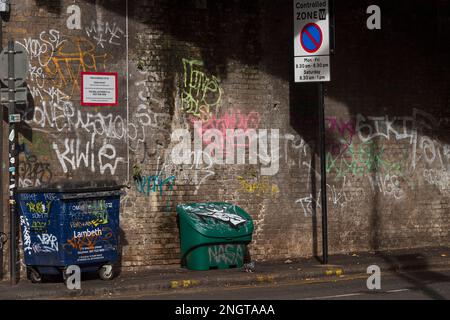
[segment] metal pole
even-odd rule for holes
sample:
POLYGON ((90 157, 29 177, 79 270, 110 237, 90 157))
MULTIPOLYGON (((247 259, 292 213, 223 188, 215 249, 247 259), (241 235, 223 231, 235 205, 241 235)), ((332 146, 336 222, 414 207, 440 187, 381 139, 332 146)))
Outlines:
POLYGON ((335 7, 334 0, 329 0, 330 12, 330 51, 331 55, 334 55, 335 53, 336 40, 335 37, 335 7))
MULTIPOLYGON (((10 281, 11 285, 17 284, 17 250, 16 246, 17 236, 15 202, 14 198, 16 186, 16 152, 15 148, 16 138, 16 126, 14 122, 9 124, 9 133, 8 137, 9 143, 9 173, 10 179, 9 187, 10 223, 10 281)), ((14 59, 15 54, 13 41, 9 39, 8 46, 8 80, 9 102, 9 115, 15 114, 15 82, 14 59)))
POLYGON ((319 127, 320 135, 319 139, 320 147, 321 173, 321 191, 322 233, 322 249, 323 257, 322 264, 328 264, 328 236, 327 213, 327 188, 326 177, 325 144, 325 132, 324 97, 323 82, 319 82, 318 86, 319 118, 319 127))
MULTIPOLYGON (((3 207, 4 209, 3 198, 4 193, 3 184, 3 172, 4 168, 3 165, 4 161, 3 148, 3 104, 0 104, 0 235, 3 230, 3 224, 4 214, 3 207)), ((3 49, 2 45, 3 39, 3 19, 0 14, 0 53, 3 49)), ((0 253, 0 279, 4 278, 3 277, 3 245, 0 253)))

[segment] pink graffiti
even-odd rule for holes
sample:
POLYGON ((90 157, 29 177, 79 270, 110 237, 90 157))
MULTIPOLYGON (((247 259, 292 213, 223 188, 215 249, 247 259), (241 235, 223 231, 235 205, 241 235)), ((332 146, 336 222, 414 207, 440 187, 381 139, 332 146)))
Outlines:
MULTIPOLYGON (((211 142, 207 141, 203 141, 204 144, 211 145, 218 149, 223 151, 224 155, 226 154, 226 145, 229 144, 234 145, 234 147, 250 147, 252 142, 251 139, 246 139, 244 144, 240 144, 235 141, 232 141, 232 137, 227 137, 226 130, 229 129, 242 129, 245 134, 250 129, 258 129, 260 122, 260 117, 259 113, 253 111, 246 114, 238 110, 232 110, 218 117, 213 115, 207 120, 202 121, 202 132, 198 132, 198 134, 202 134, 209 129, 215 129, 220 131, 224 138, 222 141, 215 141, 211 142)), ((199 119, 191 116, 190 120, 193 123, 199 119)))
POLYGON ((327 138, 327 144, 330 148, 331 154, 336 155, 342 154, 346 152, 351 144, 356 133, 356 127, 354 122, 350 120, 349 121, 343 120, 339 120, 334 117, 327 117, 326 120, 329 123, 326 129, 329 136, 327 138))

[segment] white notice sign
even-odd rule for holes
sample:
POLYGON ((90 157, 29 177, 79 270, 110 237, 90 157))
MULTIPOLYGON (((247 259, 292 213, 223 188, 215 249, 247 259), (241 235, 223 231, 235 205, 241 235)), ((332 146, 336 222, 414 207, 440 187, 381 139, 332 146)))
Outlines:
POLYGON ((329 55, 330 49, 329 36, 329 9, 328 0, 294 0, 294 56, 295 82, 307 82, 330 81, 330 62, 329 55))
POLYGON ((311 56, 307 57, 295 57, 294 63, 295 67, 295 78, 296 82, 311 82, 330 81, 330 71, 329 73, 330 65, 329 56, 311 56))
POLYGON ((114 106, 118 105, 118 74, 116 73, 81 72, 81 106, 114 106))

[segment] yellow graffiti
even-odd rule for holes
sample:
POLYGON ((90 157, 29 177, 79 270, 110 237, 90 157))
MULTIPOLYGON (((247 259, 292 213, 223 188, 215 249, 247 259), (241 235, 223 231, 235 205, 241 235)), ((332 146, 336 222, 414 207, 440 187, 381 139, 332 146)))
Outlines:
POLYGON ((191 60, 183 59, 184 75, 184 81, 181 96, 182 110, 194 116, 203 120, 209 119, 212 116, 211 109, 216 108, 220 105, 222 93, 222 90, 219 84, 219 80, 214 76, 209 77, 199 68, 203 66, 203 62, 196 60, 191 60))
POLYGON ((94 220, 88 221, 79 221, 71 222, 71 227, 74 228, 93 227, 97 227, 100 225, 105 225, 109 222, 107 217, 103 218, 99 218, 94 220))
POLYGON ((275 195, 279 193, 279 190, 278 185, 269 182, 266 176, 262 179, 264 180, 260 182, 249 182, 244 178, 240 176, 237 176, 237 178, 241 184, 241 188, 237 191, 242 191, 259 195, 264 195, 266 194, 275 195))
POLYGON ((30 202, 26 203, 27 208, 28 206, 28 211, 31 213, 45 214, 49 214, 50 213, 51 205, 51 201, 46 201, 48 202, 44 203, 41 201, 37 202, 30 202))

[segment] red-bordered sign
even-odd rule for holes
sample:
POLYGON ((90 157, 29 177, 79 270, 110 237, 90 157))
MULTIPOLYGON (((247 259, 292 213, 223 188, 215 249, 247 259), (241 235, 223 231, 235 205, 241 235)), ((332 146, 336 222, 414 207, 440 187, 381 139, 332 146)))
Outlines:
POLYGON ((111 73, 97 72, 81 72, 81 106, 118 106, 118 72, 111 73))

